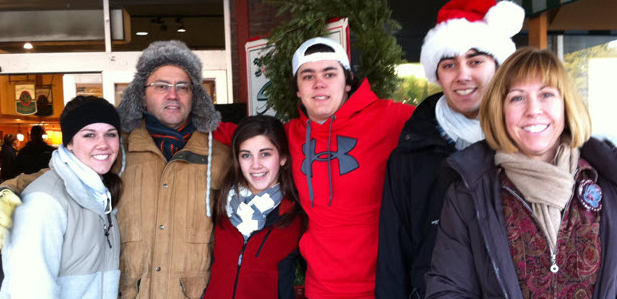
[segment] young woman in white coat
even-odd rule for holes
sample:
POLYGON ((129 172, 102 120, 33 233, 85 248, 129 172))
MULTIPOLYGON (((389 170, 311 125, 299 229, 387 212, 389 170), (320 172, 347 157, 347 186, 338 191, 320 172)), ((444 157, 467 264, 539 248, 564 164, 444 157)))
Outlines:
POLYGON ((117 156, 120 145, 120 119, 113 105, 101 98, 77 96, 67 104, 60 117, 60 123, 64 142, 53 154, 49 165, 51 169, 29 185, 22 193, 23 205, 16 209, 13 218, 14 225, 5 241, 3 252, 3 262, 6 276, 0 291, 0 298, 117 298, 120 273, 119 268, 120 238, 114 208, 122 190, 122 184, 118 176, 109 171, 117 156))

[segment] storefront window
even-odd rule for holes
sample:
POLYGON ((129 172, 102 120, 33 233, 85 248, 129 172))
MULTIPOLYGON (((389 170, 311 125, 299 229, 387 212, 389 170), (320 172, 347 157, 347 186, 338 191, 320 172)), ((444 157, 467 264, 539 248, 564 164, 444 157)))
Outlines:
POLYGON ((72 5, 56 1, 37 1, 36 3, 20 1, 6 1, 0 4, 0 53, 4 54, 25 53, 74 52, 81 52, 104 51, 103 1, 80 1, 79 5, 72 5))
MULTIPOLYGON (((63 1, 9 1, 5 3, 0 3, 0 54, 30 53, 105 52, 105 35, 103 1, 98 1, 80 1, 70 4, 63 1)), ((165 40, 181 40, 194 50, 221 50, 225 48, 224 10, 223 0, 204 1, 186 0, 170 1, 166 4, 139 4, 135 1, 130 1, 131 5, 125 5, 119 1, 110 1, 110 30, 112 51, 143 51, 152 41, 165 40)))
POLYGON ((586 102, 592 117, 593 133, 610 139, 617 143, 617 127, 614 120, 615 103, 617 100, 613 89, 617 72, 617 36, 606 35, 602 36, 586 35, 563 35, 563 61, 570 74, 573 83, 581 98, 586 102))
MULTIPOLYGON (((156 4, 124 5, 122 9, 130 20, 130 31, 123 42, 113 42, 112 51, 140 51, 146 48, 151 42, 161 40, 180 40, 184 42, 193 50, 223 50, 225 46, 223 1, 201 1, 181 0, 179 1, 171 1, 167 4, 156 4)), ((114 25, 111 30, 114 31, 114 25)))

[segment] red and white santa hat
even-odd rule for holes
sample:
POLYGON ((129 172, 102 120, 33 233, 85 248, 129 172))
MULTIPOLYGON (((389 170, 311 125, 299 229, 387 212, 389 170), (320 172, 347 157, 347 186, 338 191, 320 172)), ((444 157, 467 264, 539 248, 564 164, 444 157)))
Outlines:
POLYGON ((439 62, 445 57, 452 57, 464 54, 471 49, 490 54, 500 64, 517 49, 511 37, 518 33, 522 27, 524 19, 524 10, 516 4, 510 1, 482 0, 451 0, 441 8, 438 14, 437 25, 427 33, 421 50, 420 61, 424 68, 427 78, 432 82, 436 82, 436 72, 439 62))

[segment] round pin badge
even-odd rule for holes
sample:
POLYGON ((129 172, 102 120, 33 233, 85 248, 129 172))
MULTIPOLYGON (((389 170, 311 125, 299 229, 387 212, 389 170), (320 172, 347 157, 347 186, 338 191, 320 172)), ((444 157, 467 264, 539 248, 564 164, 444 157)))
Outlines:
POLYGON ((588 210, 596 212, 600 211, 602 208, 602 190, 592 179, 586 179, 581 181, 578 188, 578 198, 580 203, 588 210))

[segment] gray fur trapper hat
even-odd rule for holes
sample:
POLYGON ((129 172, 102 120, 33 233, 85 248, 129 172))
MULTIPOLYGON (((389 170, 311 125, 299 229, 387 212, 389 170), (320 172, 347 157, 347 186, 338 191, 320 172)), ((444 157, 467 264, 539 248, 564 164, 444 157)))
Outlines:
POLYGON ((191 79, 192 91, 192 107, 190 116, 197 130, 203 132, 210 132, 216 130, 221 119, 221 115, 215 108, 211 98, 202 85, 202 62, 182 41, 172 40, 170 41, 159 41, 151 43, 143 52, 137 63, 137 70, 133 80, 122 96, 122 101, 117 109, 120 116, 122 131, 130 132, 140 126, 146 112, 145 97, 145 87, 149 76, 161 66, 172 65, 177 66, 185 70, 191 79))

